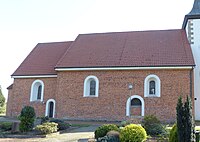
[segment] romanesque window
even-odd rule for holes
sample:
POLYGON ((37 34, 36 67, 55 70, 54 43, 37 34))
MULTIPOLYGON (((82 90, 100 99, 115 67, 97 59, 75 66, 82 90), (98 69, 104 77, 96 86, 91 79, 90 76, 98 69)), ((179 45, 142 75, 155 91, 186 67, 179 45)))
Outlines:
POLYGON ((97 77, 95 76, 89 76, 85 79, 84 84, 84 92, 83 96, 86 97, 98 97, 99 83, 99 81, 97 77))
POLYGON ((156 90, 154 89, 156 89, 156 85, 154 80, 153 80, 149 82, 149 94, 153 94, 152 95, 156 94, 156 90))
POLYGON ((54 99, 49 99, 46 103, 46 107, 45 116, 47 116, 51 118, 54 118, 55 116, 55 105, 56 103, 54 99))
POLYGON ((30 101, 43 101, 44 88, 44 84, 43 81, 39 80, 35 80, 32 84, 31 88, 30 101))
POLYGON ((159 77, 156 75, 149 75, 145 78, 144 85, 144 96, 147 97, 159 97, 161 96, 160 91, 161 83, 159 77))

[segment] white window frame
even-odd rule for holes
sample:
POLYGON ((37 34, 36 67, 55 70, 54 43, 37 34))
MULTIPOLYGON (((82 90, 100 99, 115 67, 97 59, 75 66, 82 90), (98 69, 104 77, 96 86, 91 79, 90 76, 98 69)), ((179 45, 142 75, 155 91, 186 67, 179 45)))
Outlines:
POLYGON ((44 91, 44 84, 42 80, 36 80, 32 83, 31 87, 30 100, 30 102, 37 101, 41 101, 42 102, 43 101, 44 91), (41 99, 39 100, 37 100, 38 86, 41 85, 42 86, 41 93, 41 99), (40 85, 37 85, 38 84, 40 85))
POLYGON ((53 119, 55 117, 55 113, 56 101, 53 99, 49 99, 46 103, 45 116, 48 116, 49 112, 49 103, 52 102, 53 102, 54 105, 53 110, 53 119))
POLYGON ((91 75, 87 77, 86 77, 84 81, 84 88, 83 97, 98 97, 99 95, 99 81, 97 77, 92 75, 91 75), (95 80, 96 84, 95 91, 95 95, 91 95, 89 94, 90 92, 90 82, 91 80, 95 80))
POLYGON ((144 99, 140 96, 136 95, 132 95, 134 96, 129 97, 126 103, 126 116, 130 116, 131 100, 136 98, 140 100, 141 102, 141 116, 144 116, 145 108, 144 99))
POLYGON ((161 86, 161 82, 158 76, 153 74, 150 75, 149 75, 145 78, 144 85, 144 97, 161 97, 161 88, 160 90, 161 86), (150 81, 155 81, 155 94, 149 94, 149 85, 150 81))

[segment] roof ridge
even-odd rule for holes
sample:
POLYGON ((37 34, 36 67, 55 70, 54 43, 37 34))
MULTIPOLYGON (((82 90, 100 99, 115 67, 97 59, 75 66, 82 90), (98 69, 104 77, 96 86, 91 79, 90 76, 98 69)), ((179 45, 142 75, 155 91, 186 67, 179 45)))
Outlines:
POLYGON ((176 31, 183 30, 181 28, 179 29, 171 29, 157 30, 145 30, 141 31, 143 30, 139 31, 140 30, 132 31, 124 31, 110 32, 106 32, 92 33, 85 33, 79 34, 79 36, 84 35, 90 35, 103 34, 118 34, 123 33, 121 34, 126 33, 139 32, 155 32, 162 31, 160 32, 165 31, 176 31))

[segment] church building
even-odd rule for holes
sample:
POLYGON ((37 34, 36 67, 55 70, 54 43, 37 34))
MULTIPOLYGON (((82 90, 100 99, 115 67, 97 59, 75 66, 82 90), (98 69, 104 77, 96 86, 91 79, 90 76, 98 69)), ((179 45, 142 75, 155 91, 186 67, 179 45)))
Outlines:
POLYGON ((9 92, 6 115, 13 117, 19 115, 22 108, 27 105, 34 106, 37 116, 46 116, 58 118, 63 118, 71 120, 105 120, 110 121, 135 120, 140 120, 146 115, 155 115, 162 121, 172 122, 176 120, 176 106, 178 98, 181 95, 184 99, 188 96, 192 97, 193 109, 196 120, 200 120, 200 42, 200 0, 195 0, 194 5, 190 13, 186 15, 181 29, 173 30, 132 31, 128 32, 97 33, 89 34, 81 34, 73 41, 45 43, 39 43, 30 53, 12 75, 14 81, 12 85, 8 87, 9 92))

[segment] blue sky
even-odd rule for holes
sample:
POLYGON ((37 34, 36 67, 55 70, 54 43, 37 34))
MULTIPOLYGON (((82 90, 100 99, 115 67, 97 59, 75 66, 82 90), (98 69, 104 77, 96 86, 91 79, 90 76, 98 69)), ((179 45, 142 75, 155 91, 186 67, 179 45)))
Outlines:
POLYGON ((141 1, 131 0, 0 0, 0 54, 0 84, 3 89, 3 94, 7 97, 7 91, 6 89, 13 81, 10 76, 16 69, 34 47, 38 43, 45 42, 68 41, 74 40, 78 34, 87 33, 110 32, 130 31, 153 30, 176 29, 180 29, 185 14, 189 13, 193 5, 193 0, 145 0, 141 1))

